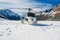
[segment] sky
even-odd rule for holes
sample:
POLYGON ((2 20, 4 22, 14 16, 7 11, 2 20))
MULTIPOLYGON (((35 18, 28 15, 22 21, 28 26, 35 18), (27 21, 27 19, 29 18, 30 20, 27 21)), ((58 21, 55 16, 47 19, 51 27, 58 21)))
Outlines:
POLYGON ((39 8, 38 10, 44 10, 49 9, 60 3, 60 0, 0 0, 0 8, 36 8, 34 9, 39 8))
POLYGON ((35 1, 41 3, 39 2, 50 4, 54 6, 60 3, 60 0, 33 0, 35 1))

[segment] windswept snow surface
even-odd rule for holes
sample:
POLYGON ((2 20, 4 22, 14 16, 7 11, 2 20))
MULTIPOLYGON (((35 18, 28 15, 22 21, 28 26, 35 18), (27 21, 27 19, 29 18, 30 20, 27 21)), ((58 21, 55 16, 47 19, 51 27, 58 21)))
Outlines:
POLYGON ((28 24, 21 24, 21 21, 0 21, 0 40, 60 40, 60 21, 39 21, 37 22, 39 23, 30 25, 28 24))

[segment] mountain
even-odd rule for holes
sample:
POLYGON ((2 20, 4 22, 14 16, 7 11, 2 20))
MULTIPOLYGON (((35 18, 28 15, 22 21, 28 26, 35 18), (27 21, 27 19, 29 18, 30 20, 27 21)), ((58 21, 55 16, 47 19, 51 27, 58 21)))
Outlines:
POLYGON ((54 6, 53 10, 49 13, 51 13, 50 17, 51 16, 50 18, 55 21, 60 21, 60 4, 59 4, 55 6, 54 6))
POLYGON ((56 5, 53 11, 56 13, 54 15, 53 13, 54 19, 55 20, 56 20, 60 21, 60 4, 59 4, 57 5, 56 5))
POLYGON ((48 13, 52 11, 52 7, 51 9, 45 10, 46 13, 48 13))
POLYGON ((55 6, 53 10, 58 12, 59 10, 60 12, 60 4, 59 4, 55 6))
POLYGON ((16 13, 15 13, 12 11, 8 9, 3 9, 5 10, 0 10, 0 18, 2 18, 10 20, 21 20, 21 16, 16 13))

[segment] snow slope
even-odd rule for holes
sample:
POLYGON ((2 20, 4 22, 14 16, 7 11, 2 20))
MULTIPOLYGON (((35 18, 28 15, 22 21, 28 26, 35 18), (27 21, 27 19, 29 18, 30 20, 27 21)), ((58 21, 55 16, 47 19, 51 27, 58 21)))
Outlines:
POLYGON ((38 23, 36 24, 31 25, 27 24, 21 24, 21 21, 0 21, 0 40, 60 40, 60 24, 59 26, 60 22, 58 21, 38 21, 38 23))

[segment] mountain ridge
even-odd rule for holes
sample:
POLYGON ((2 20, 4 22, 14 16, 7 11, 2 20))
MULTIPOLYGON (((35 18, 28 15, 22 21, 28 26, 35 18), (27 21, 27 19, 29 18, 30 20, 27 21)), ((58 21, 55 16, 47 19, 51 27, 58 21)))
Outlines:
POLYGON ((2 9, 4 10, 0 10, 0 18, 11 20, 20 20, 20 15, 19 15, 16 13, 15 13, 12 11, 8 9, 2 9))

